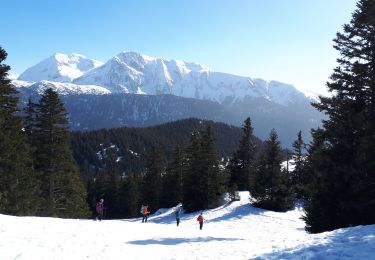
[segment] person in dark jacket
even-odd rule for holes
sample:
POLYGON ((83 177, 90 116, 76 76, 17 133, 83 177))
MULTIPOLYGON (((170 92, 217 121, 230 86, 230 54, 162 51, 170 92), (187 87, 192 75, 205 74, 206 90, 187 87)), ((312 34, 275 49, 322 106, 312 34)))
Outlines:
POLYGON ((96 219, 99 219, 101 221, 103 218, 103 213, 104 199, 102 198, 97 202, 96 207, 96 219))
POLYGON ((199 223, 200 230, 202 230, 204 218, 203 217, 201 212, 200 214, 197 218, 197 220, 199 223))
POLYGON ((180 220, 180 218, 181 208, 179 208, 175 211, 176 223, 177 221, 177 226, 179 226, 180 220))

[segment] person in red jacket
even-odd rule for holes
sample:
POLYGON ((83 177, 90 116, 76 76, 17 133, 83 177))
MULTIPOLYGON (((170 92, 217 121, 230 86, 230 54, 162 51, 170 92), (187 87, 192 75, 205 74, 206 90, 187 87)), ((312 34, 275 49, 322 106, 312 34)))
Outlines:
POLYGON ((199 223, 200 230, 202 230, 204 218, 203 217, 201 212, 200 214, 197 218, 197 220, 199 223))
POLYGON ((99 219, 101 221, 103 218, 103 209, 104 199, 102 198, 97 202, 96 207, 96 219, 99 219))

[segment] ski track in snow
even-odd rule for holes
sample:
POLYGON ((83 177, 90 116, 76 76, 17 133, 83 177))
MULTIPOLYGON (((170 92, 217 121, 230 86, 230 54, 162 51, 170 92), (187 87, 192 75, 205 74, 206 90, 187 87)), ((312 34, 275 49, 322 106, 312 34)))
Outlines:
POLYGON ((0 260, 17 259, 153 259, 309 259, 375 259, 375 244, 374 225, 340 229, 315 235, 307 234, 304 230, 304 223, 300 218, 303 212, 296 210, 283 213, 278 213, 255 208, 249 205, 248 193, 242 192, 240 201, 227 204, 215 209, 202 211, 205 219, 203 230, 199 230, 196 218, 199 212, 190 214, 181 214, 181 225, 177 228, 174 216, 174 208, 161 210, 149 218, 149 223, 141 223, 141 219, 107 220, 101 221, 30 217, 17 217, 0 215, 0 260))

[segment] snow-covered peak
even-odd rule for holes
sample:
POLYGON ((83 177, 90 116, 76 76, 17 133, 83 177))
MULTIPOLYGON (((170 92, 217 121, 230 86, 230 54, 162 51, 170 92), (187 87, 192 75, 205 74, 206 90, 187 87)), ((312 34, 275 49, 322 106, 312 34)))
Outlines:
POLYGON ((124 51, 115 56, 119 60, 140 71, 147 65, 158 64, 163 64, 168 67, 170 66, 174 67, 181 72, 200 71, 206 71, 210 70, 207 67, 197 63, 180 61, 181 60, 167 59, 156 58, 146 55, 142 54, 132 51, 124 51))
POLYGON ((140 64, 145 64, 152 61, 156 60, 155 58, 145 55, 140 54, 136 52, 130 51, 124 51, 115 56, 116 57, 120 60, 127 64, 131 66, 135 65, 136 66, 140 64))
POLYGON ((268 84, 268 94, 270 98, 270 99, 279 104, 286 105, 287 105, 292 102, 296 103, 300 103, 307 100, 307 96, 303 93, 297 90, 293 85, 289 84, 282 83, 277 81, 270 81, 268 84))
POLYGON ((68 55, 60 53, 56 53, 51 56, 35 65, 31 67, 21 74, 18 78, 19 80, 30 81, 37 81, 46 80, 58 82, 70 82, 74 79, 81 76, 85 73, 103 64, 102 62, 95 60, 89 59, 82 55, 78 54, 72 54, 68 55))

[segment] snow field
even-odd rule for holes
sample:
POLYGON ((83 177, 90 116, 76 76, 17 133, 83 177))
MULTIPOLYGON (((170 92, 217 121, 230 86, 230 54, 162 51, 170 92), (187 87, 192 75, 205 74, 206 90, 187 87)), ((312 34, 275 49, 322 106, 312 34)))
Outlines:
POLYGON ((259 209, 249 206, 248 193, 242 192, 240 201, 231 203, 212 210, 203 211, 205 222, 201 231, 195 218, 200 213, 182 214, 180 226, 176 226, 174 215, 175 208, 161 210, 149 218, 149 222, 141 224, 141 219, 107 220, 101 221, 30 217, 17 217, 0 215, 0 259, 4 260, 17 259, 158 259, 339 259, 375 259, 375 245, 374 226, 356 227, 313 235, 304 232, 304 222, 300 219, 302 211, 296 210, 284 213, 277 213, 259 209))

